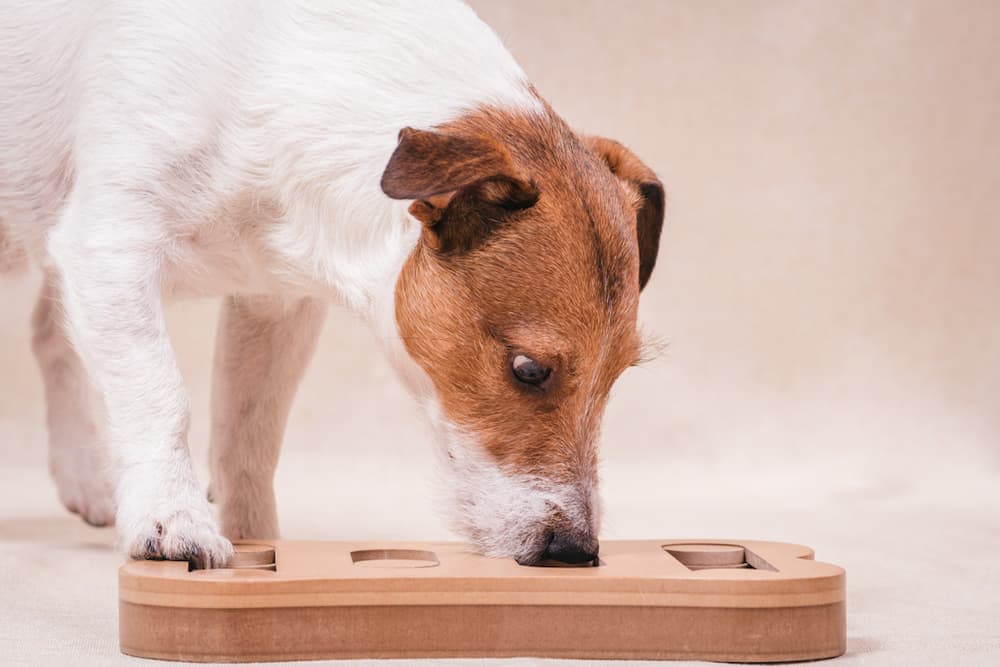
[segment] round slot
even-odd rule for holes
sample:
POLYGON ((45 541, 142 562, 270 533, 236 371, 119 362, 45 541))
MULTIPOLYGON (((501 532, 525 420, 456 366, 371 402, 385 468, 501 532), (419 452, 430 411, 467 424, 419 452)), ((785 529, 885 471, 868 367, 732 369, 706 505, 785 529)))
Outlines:
POLYGON ((381 568, 421 568, 438 566, 439 562, 435 553, 430 551, 410 549, 368 549, 351 551, 351 557, 353 564, 360 567, 381 568))
POLYGON ((667 544, 661 548, 690 569, 718 568, 739 567, 746 565, 744 548, 736 545, 714 544, 667 544))

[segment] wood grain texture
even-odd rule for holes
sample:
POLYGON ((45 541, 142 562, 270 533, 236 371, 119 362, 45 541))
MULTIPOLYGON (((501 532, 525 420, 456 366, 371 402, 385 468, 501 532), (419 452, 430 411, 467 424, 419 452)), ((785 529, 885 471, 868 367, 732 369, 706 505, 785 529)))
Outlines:
MULTIPOLYGON (((539 656, 546 657, 688 659, 765 662, 826 658, 842 654, 846 648, 844 571, 835 565, 814 561, 808 546, 756 541, 666 540, 602 542, 601 566, 581 568, 522 567, 509 560, 479 557, 456 543, 419 543, 267 542, 275 551, 275 570, 237 569, 189 571, 186 562, 130 561, 119 572, 121 650, 130 655, 173 660, 234 662, 334 658, 539 656), (679 551, 702 567, 718 563, 719 568, 691 569, 668 552, 667 547, 684 544, 679 551), (744 567, 732 567, 734 547, 745 551, 744 567), (377 554, 381 567, 366 567, 377 554), (709 545, 703 552, 689 545, 709 545), (438 563, 428 565, 428 551, 438 563)), ((264 551, 257 545, 238 545, 238 549, 260 555, 264 551)))

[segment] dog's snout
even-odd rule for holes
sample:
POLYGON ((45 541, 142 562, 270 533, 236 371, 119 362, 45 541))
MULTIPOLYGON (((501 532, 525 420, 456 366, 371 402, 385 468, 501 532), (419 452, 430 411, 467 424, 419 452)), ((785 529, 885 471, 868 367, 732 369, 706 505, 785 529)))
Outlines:
POLYGON ((578 564, 592 562, 598 558, 599 544, 596 538, 591 537, 577 536, 562 532, 554 532, 552 537, 543 555, 543 559, 549 559, 569 564, 578 564))

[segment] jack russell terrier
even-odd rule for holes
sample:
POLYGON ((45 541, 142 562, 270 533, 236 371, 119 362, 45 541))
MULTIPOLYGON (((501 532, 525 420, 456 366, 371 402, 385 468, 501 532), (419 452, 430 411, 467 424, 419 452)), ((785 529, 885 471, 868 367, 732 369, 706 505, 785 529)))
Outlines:
POLYGON ((64 506, 94 525, 116 524, 123 548, 133 557, 190 560, 197 567, 223 567, 233 550, 229 539, 277 537, 278 526, 272 482, 291 400, 314 347, 328 302, 338 302, 365 317, 399 373, 427 413, 443 448, 455 527, 481 552, 532 564, 548 558, 575 564, 597 557, 600 513, 597 446, 601 417, 613 382, 641 353, 636 324, 639 294, 654 267, 664 212, 664 191, 655 174, 621 144, 576 133, 543 101, 493 32, 466 6, 454 0, 149 2, 37 0, 0 7, 0 268, 34 258, 45 269, 44 287, 33 318, 33 344, 44 378, 52 471, 64 506), (224 297, 214 368, 211 485, 219 520, 196 479, 187 443, 190 405, 164 323, 163 300, 187 294, 224 297))

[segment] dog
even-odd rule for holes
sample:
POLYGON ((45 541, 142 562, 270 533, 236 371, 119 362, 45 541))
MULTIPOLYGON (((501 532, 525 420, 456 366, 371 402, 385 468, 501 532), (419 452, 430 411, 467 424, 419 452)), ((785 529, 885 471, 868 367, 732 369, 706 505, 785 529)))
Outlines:
POLYGON ((619 142, 575 133, 540 96, 493 32, 464 4, 451 0, 145 2, 34 0, 0 7, 0 267, 31 257, 45 272, 44 288, 33 316, 33 347, 44 379, 52 472, 63 504, 93 525, 116 524, 122 546, 133 558, 190 560, 196 568, 225 566, 235 539, 277 537, 279 531, 272 482, 288 411, 330 303, 341 304, 363 316, 433 426, 441 445, 454 526, 479 552, 533 565, 547 558, 575 564, 595 560, 599 551, 598 432, 611 385, 641 355, 636 306, 655 264, 664 216, 664 187, 651 170, 619 142), (164 324, 163 301, 189 295, 223 297, 213 379, 209 487, 219 519, 195 477, 187 443, 189 403, 164 324))

